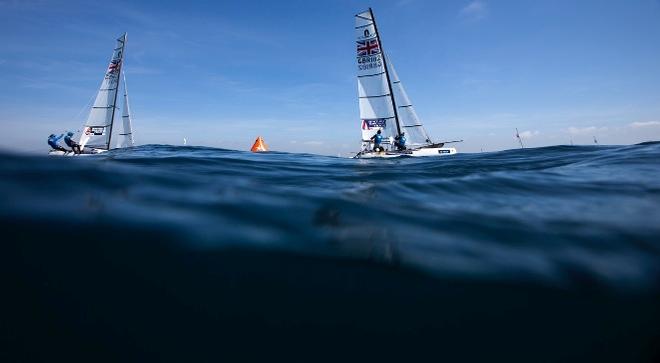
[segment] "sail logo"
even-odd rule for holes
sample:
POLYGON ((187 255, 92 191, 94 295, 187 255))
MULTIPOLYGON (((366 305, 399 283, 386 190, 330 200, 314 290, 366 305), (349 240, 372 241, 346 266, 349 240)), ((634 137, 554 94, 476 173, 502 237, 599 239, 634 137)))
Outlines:
POLYGON ((377 38, 372 40, 357 40, 357 57, 379 54, 381 53, 377 38))
POLYGON ((362 122, 362 129, 365 130, 370 130, 373 128, 386 128, 386 119, 363 119, 362 122))
POLYGON ((105 127, 104 127, 88 126, 90 127, 85 127, 84 132, 85 135, 101 136, 104 135, 105 127))
POLYGON ((371 30, 370 29, 374 26, 369 26, 370 28, 364 29, 365 30, 361 33, 358 33, 357 36, 357 40, 361 40, 370 39, 372 40, 376 38, 376 33, 371 30))

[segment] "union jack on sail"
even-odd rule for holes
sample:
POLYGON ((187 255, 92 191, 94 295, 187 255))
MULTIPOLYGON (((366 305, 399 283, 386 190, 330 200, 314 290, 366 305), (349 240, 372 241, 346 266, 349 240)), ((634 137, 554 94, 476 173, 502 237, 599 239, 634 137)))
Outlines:
POLYGON ((379 54, 381 53, 379 44, 377 39, 370 40, 357 40, 357 56, 365 56, 379 54))
POLYGON ((119 69, 121 62, 121 60, 119 59, 114 59, 116 60, 112 60, 108 68, 108 72, 111 73, 115 72, 119 69))

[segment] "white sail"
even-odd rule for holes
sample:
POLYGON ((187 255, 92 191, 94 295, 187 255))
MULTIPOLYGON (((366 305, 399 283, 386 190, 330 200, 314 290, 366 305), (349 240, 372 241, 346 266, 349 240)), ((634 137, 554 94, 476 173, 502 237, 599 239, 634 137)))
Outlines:
POLYGON ((109 65, 94 103, 82 132, 79 143, 84 147, 89 147, 97 149, 109 149, 111 140, 113 122, 116 109, 117 96, 126 40, 126 33, 118 39, 109 65))
POLYGON ((415 111, 413 105, 408 96, 398 76, 390 59, 388 58, 387 63, 391 82, 398 110, 398 114, 401 131, 406 133, 407 145, 412 146, 422 146, 432 144, 430 137, 420 120, 415 111))
POLYGON ((118 147, 130 147, 134 146, 134 141, 132 131, 132 124, 130 112, 130 108, 128 98, 128 94, 126 80, 124 75, 123 79, 124 95, 122 111, 123 129, 121 133, 119 133, 119 139, 118 147))
POLYGON ((371 10, 355 15, 356 43, 357 47, 358 89, 360 116, 363 143, 367 142, 379 129, 383 133, 384 143, 388 143, 388 139, 397 135, 396 115, 393 105, 393 98, 390 92, 381 43, 376 30, 376 27, 371 10))

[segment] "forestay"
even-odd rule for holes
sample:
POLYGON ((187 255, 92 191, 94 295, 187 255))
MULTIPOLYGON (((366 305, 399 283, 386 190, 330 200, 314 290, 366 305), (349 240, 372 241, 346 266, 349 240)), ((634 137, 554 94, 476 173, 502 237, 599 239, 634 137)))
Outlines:
POLYGON ((116 108, 117 95, 124 54, 124 49, 126 41, 126 33, 118 39, 109 65, 94 103, 84 127, 79 142, 83 147, 101 149, 109 149, 110 145, 114 115, 116 108))
POLYGON ((367 142, 377 131, 381 129, 386 143, 388 138, 398 135, 395 112, 387 74, 380 40, 377 33, 373 17, 370 11, 366 11, 355 16, 355 22, 357 49, 358 87, 360 118, 363 142, 367 142))

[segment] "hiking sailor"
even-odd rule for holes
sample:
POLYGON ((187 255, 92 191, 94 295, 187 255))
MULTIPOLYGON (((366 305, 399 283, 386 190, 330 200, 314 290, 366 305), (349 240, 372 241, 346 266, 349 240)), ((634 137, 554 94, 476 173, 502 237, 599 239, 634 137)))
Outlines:
POLYGON ((80 145, 71 138, 74 134, 74 133, 69 131, 64 139, 65 142, 67 146, 71 147, 72 151, 76 154, 80 154, 81 152, 80 145))
POLYGON ((55 134, 51 134, 48 138, 48 144, 55 150, 63 151, 64 152, 69 152, 66 149, 58 144, 59 140, 65 135, 63 134, 56 136, 55 134))

